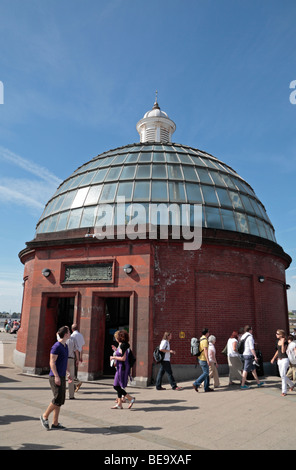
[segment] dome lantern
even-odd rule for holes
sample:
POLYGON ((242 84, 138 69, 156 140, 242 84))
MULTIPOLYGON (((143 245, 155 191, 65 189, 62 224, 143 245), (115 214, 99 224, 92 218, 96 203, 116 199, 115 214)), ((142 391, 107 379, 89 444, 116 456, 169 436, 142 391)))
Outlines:
POLYGON ((172 141, 172 135, 175 131, 176 127, 175 123, 171 120, 165 112, 160 109, 157 99, 157 91, 154 105, 152 109, 146 113, 142 119, 138 122, 136 127, 138 132, 140 136, 140 142, 142 143, 151 141, 156 142, 162 142, 166 143, 172 141))

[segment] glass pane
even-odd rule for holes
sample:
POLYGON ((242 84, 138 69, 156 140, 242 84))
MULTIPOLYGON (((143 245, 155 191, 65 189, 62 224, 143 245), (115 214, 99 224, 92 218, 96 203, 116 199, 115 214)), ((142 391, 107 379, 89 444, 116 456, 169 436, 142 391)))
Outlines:
POLYGON ((168 165, 168 174, 170 179, 183 179, 182 172, 181 174, 181 169, 179 165, 168 165))
POLYGON ((172 202, 186 202, 185 194, 184 189, 184 185, 183 183, 173 182, 169 182, 169 200, 172 202))
POLYGON ((153 165, 152 170, 152 177, 155 178, 159 178, 166 179, 167 177, 166 165, 153 165))
POLYGON ((156 202, 159 201, 166 201, 168 200, 167 189, 167 184, 166 182, 156 181, 152 181, 152 201, 156 202))
POLYGON ((67 229, 70 229, 79 228, 80 220, 82 212, 83 209, 81 208, 79 209, 75 209, 71 211, 68 223, 68 225, 67 229))
POLYGON ((231 191, 229 191, 229 195, 232 202, 233 208, 236 209, 242 209, 244 208, 242 202, 238 193, 231 191))
POLYGON ((227 210, 221 209, 221 212, 223 224, 223 228, 226 230, 236 231, 236 226, 233 212, 227 210))
POLYGON ((92 181, 92 184, 99 183, 99 182, 103 182, 104 179, 108 170, 107 168, 99 170, 98 170, 97 174, 94 177, 92 181))
POLYGON ((146 153, 141 153, 139 160, 139 162, 150 162, 152 159, 152 153, 150 152, 144 152, 146 153))
POLYGON ((129 154, 127 158, 125 163, 133 163, 137 162, 138 156, 139 156, 138 153, 132 153, 130 154, 129 154))
POLYGON ((71 205, 71 208, 76 208, 81 207, 84 203, 85 197, 89 190, 89 187, 85 187, 78 190, 76 195, 71 205))
POLYGON ((259 230, 257 225, 256 220, 254 217, 250 216, 248 216, 249 224, 250 233, 254 235, 258 236, 260 235, 259 230))
POLYGON ((66 195, 62 209, 68 209, 70 208, 77 193, 77 190, 69 192, 66 195))
POLYGON ((225 187, 225 183, 223 178, 221 174, 217 172, 211 171, 209 172, 213 180, 216 185, 225 187))
POLYGON ((150 178, 151 174, 151 165, 138 165, 137 173, 136 177, 139 178, 146 178, 144 179, 150 178))
POLYGON ((91 171, 93 172, 90 172, 84 175, 84 177, 81 182, 80 185, 80 186, 89 184, 96 173, 96 171, 91 171))
POLYGON ((222 207, 228 207, 232 208, 232 203, 226 189, 218 188, 217 186, 216 191, 222 207))
POLYGON ((123 163, 126 157, 126 154, 122 154, 122 155, 117 156, 114 160, 112 164, 112 165, 116 165, 114 164, 118 165, 123 163))
POLYGON ((247 211, 253 213, 255 212, 251 202, 249 198, 246 196, 242 194, 240 196, 246 210, 247 211))
POLYGON ((198 181, 197 175, 195 171, 193 166, 184 166, 182 167, 183 171, 185 180, 198 181))
POLYGON ((200 186, 196 184, 190 183, 186 183, 187 201, 187 202, 192 203, 201 203, 203 202, 201 193, 200 186))
POLYGON ((53 232, 55 231, 56 223, 57 225, 58 214, 57 214, 53 216, 52 216, 49 221, 49 223, 46 228, 46 232, 53 232))
POLYGON ((222 224, 219 210, 218 208, 214 208, 206 206, 205 205, 206 223, 207 227, 210 228, 222 228, 222 224))
POLYGON ((80 225, 80 227, 93 227, 94 225, 97 210, 97 206, 92 206, 84 208, 82 217, 80 225))
POLYGON ((114 201, 115 191, 117 186, 114 182, 114 184, 110 183, 112 184, 105 184, 100 198, 100 203, 105 202, 112 202, 114 201))
POLYGON ((211 186, 202 186, 202 190, 204 198, 204 202, 210 204, 214 204, 218 205, 217 197, 215 191, 215 189, 211 186))
POLYGON ((162 153, 154 153, 153 158, 153 162, 165 162, 165 155, 162 153))
POLYGON ((249 230, 246 215, 236 212, 235 213, 235 218, 237 223, 238 231, 245 233, 249 233, 249 230))
POLYGON ((71 184, 69 186, 69 190, 70 188, 72 189, 77 187, 78 185, 79 187, 80 182, 81 182, 85 175, 80 175, 76 177, 75 177, 71 180, 71 184))
POLYGON ((207 169, 197 168, 197 173, 199 176, 200 182, 204 183, 208 183, 213 184, 213 183, 209 175, 207 169))
POLYGON ((106 181, 111 181, 118 180, 120 172, 121 172, 121 167, 119 166, 120 167, 116 167, 110 168, 110 169, 105 180, 106 181))
POLYGON ((168 153, 166 154, 167 162, 175 163, 179 163, 179 160, 176 154, 172 153, 168 153))
POLYGON ((150 197, 150 182, 141 181, 135 183, 135 187, 133 199, 136 200, 148 200, 150 197))
POLYGON ((61 213, 59 219, 56 230, 57 231, 65 230, 67 225, 68 216, 70 211, 66 211, 66 212, 61 213))
POLYGON ((96 185, 91 187, 85 201, 85 205, 97 204, 102 188, 102 185, 96 185))
POLYGON ((129 166, 125 166, 122 171, 120 179, 122 180, 125 179, 133 179, 135 174, 136 167, 135 165, 131 165, 129 166))
POLYGON ((125 197, 126 200, 129 201, 131 200, 133 186, 133 182, 132 181, 130 182, 120 182, 118 186, 117 197, 125 197))

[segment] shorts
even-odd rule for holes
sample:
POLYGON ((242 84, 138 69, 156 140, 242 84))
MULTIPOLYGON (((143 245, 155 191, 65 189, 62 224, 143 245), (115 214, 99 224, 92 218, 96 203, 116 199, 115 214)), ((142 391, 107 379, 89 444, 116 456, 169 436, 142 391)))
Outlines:
POLYGON ((49 376, 49 380, 50 384, 53 394, 52 404, 56 405, 57 406, 61 406, 63 405, 65 401, 66 387, 66 381, 65 377, 61 377, 60 380, 61 380, 61 384, 60 386, 56 385, 54 376, 49 376))
POLYGON ((244 361, 244 365, 243 370, 249 372, 250 372, 257 368, 256 367, 253 363, 254 359, 254 356, 252 355, 244 355, 243 357, 244 361))

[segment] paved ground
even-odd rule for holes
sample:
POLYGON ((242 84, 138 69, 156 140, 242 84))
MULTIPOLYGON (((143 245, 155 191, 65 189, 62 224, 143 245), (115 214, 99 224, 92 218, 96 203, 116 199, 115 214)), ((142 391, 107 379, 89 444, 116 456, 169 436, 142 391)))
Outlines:
POLYGON ((130 411, 125 404, 123 410, 113 410, 115 395, 111 380, 84 383, 74 400, 67 400, 61 411, 60 422, 68 429, 64 431, 47 431, 42 428, 39 417, 52 399, 47 376, 36 377, 25 375, 15 368, 11 360, 11 353, 15 345, 15 338, 11 335, 0 334, 0 340, 5 342, 4 364, 0 366, 0 449, 24 450, 28 449, 49 450, 102 450, 117 451, 124 450, 131 453, 141 450, 156 452, 162 450, 171 455, 176 451, 184 451, 191 456, 197 450, 296 450, 296 392, 291 392, 285 397, 281 397, 280 377, 265 377, 265 386, 259 389, 253 382, 250 390, 240 390, 238 386, 228 386, 228 377, 221 377, 221 387, 213 393, 204 393, 202 389, 197 393, 193 390, 191 382, 178 384, 185 388, 181 391, 172 391, 168 385, 166 391, 156 391, 153 386, 146 389, 129 388, 130 393, 136 397, 136 402, 130 411))

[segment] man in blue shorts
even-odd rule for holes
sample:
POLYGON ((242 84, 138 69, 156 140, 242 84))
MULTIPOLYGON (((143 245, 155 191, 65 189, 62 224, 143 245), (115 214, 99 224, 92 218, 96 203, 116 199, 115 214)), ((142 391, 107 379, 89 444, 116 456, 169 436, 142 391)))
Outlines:
MULTIPOLYGON (((58 329, 57 336, 58 341, 52 346, 50 353, 50 367, 49 380, 53 395, 53 399, 44 414, 40 416, 40 419, 43 427, 47 430, 49 430, 49 424, 48 419, 50 414, 53 412, 53 420, 51 429, 66 429, 58 421, 61 406, 65 403, 66 382, 66 378, 68 359, 68 347, 66 343, 70 336, 70 330, 66 325, 58 329)), ((68 381, 72 381, 71 377, 69 377, 68 381)))

